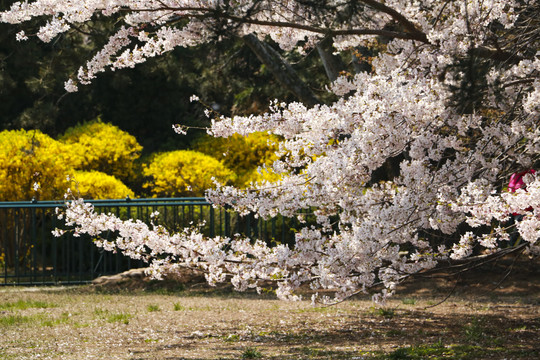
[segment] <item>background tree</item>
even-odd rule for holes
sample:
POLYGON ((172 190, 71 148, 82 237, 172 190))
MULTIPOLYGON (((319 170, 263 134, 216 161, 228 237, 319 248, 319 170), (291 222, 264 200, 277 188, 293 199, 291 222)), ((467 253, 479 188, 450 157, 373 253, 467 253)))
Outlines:
MULTIPOLYGON (((295 96, 280 84, 266 65, 262 64, 243 39, 232 37, 220 41, 187 48, 177 48, 159 58, 152 59, 138 67, 120 72, 106 72, 91 85, 74 94, 65 94, 64 83, 68 77, 76 72, 78 66, 95 53, 106 43, 109 34, 120 20, 119 16, 81 24, 48 43, 33 42, 30 49, 16 40, 15 35, 19 29, 0 23, 0 129, 37 129, 54 137, 59 136, 68 128, 100 116, 104 122, 111 123, 135 136, 141 143, 146 154, 156 151, 166 151, 188 148, 192 139, 196 138, 209 123, 201 107, 188 101, 189 96, 196 93, 204 97, 205 101, 227 115, 264 112, 268 106, 268 99, 293 100, 295 96), (190 136, 180 138, 171 131, 171 124, 183 124, 191 127, 190 136)), ((325 77, 319 70, 321 66, 317 56, 304 57, 294 54, 286 59, 295 65, 294 70, 316 92, 317 96, 327 97, 323 89, 325 77)), ((34 20, 24 25, 25 33, 34 34, 39 31, 39 21, 34 20)), ((1 0, 0 9, 8 9, 15 1, 1 0)))
MULTIPOLYGON (((98 25, 91 24, 86 28, 57 37, 54 41, 46 44, 34 42, 29 52, 21 48, 21 43, 16 41, 14 29, 0 23, 0 80, 2 84, 0 92, 1 125, 2 129, 38 129, 54 137, 63 133, 67 128, 100 116, 106 122, 112 122, 143 140, 149 152, 160 147, 170 149, 186 146, 186 142, 174 136, 170 125, 178 122, 195 126, 201 118, 187 99, 193 92, 189 85, 189 76, 194 70, 189 61, 180 62, 187 57, 180 50, 160 61, 147 64, 146 69, 107 74, 92 86, 76 94, 66 94, 63 83, 82 61, 96 51, 106 40, 107 28, 111 28, 115 19, 98 25), (188 76, 182 76, 179 71, 182 67, 188 76), (156 87, 157 78, 162 85, 156 87)), ((25 27, 29 33, 36 30, 35 22, 25 27)), ((8 1, 4 1, 2 7, 7 8, 8 1)))

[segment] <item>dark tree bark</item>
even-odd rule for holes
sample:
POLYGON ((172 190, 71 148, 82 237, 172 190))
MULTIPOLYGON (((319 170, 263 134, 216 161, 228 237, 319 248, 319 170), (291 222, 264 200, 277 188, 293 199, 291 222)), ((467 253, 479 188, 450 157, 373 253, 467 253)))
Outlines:
POLYGON ((316 46, 319 55, 321 59, 328 78, 332 82, 336 80, 340 73, 346 68, 345 65, 339 56, 333 54, 332 37, 327 37, 319 42, 316 46))
POLYGON ((320 101, 299 76, 289 63, 286 62, 280 55, 280 54, 269 45, 259 40, 256 36, 250 34, 243 37, 245 43, 255 54, 260 61, 270 70, 280 84, 281 84, 289 90, 302 102, 307 106, 312 107, 315 105, 320 103, 320 101))

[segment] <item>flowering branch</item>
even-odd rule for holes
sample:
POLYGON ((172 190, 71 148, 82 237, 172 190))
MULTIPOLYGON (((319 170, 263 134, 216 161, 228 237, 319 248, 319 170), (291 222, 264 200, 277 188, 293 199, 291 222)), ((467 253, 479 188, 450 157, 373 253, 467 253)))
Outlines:
MULTIPOLYGON (((209 283, 230 280, 237 289, 261 288, 263 281, 277 281, 278 297, 294 299, 302 284, 316 291, 330 290, 334 299, 314 296, 314 300, 325 302, 339 301, 382 284, 375 300, 384 301, 404 278, 429 271, 447 260, 475 259, 480 253, 505 254, 511 245, 531 255, 539 254, 540 222, 540 181, 537 174, 523 177, 527 188, 511 192, 505 184, 515 171, 540 168, 540 49, 537 4, 502 0, 473 0, 469 1, 423 0, 413 2, 396 0, 333 1, 318 7, 303 1, 238 0, 234 2, 185 0, 101 1, 40 0, 17 3, 0 15, 2 21, 16 23, 43 16, 51 18, 38 33, 45 42, 74 25, 96 20, 95 14, 109 16, 122 12, 122 22, 107 44, 65 85, 70 92, 92 80, 101 70, 131 67, 179 47, 190 47, 216 39, 216 31, 255 40, 258 45, 268 36, 284 51, 302 51, 330 38, 328 48, 337 53, 367 47, 372 55, 361 59, 370 65, 355 73, 337 77, 327 88, 338 99, 326 105, 308 97, 292 103, 271 102, 267 114, 228 118, 214 114, 208 133, 223 137, 266 131, 282 139, 273 164, 266 169, 275 173, 280 180, 253 182, 249 190, 220 185, 206 194, 213 204, 224 204, 241 213, 266 218, 279 214, 304 221, 301 212, 310 208, 314 223, 303 223, 292 246, 280 245, 273 247, 256 239, 207 237, 192 229, 173 235, 156 225, 148 227, 137 221, 121 221, 111 215, 97 214, 80 199, 67 205, 66 216, 76 232, 96 236, 109 230, 118 235, 114 241, 99 240, 96 245, 150 261, 155 276, 164 268, 187 266, 205 270, 209 283)), ((289 74, 278 66, 275 73, 289 74)), ((181 134, 187 129, 174 127, 181 134)))

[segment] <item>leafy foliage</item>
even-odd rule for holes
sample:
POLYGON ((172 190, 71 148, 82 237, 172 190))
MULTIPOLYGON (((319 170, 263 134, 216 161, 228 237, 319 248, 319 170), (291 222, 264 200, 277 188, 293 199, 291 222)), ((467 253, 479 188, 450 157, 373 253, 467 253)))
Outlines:
MULTIPOLYGON (((86 34, 73 30, 56 38, 51 42, 46 44, 33 40, 24 45, 14 39, 18 29, 0 22, 0 129, 39 129, 53 137, 60 135, 69 127, 77 126, 78 122, 90 120, 100 116, 102 120, 120 127, 136 137, 147 153, 188 148, 191 140, 203 131, 194 128, 190 130, 188 137, 178 137, 171 129, 171 124, 178 123, 193 127, 204 127, 210 124, 200 107, 188 101, 189 96, 195 93, 199 94, 210 104, 216 104, 224 114, 244 114, 248 112, 264 112, 268 106, 268 99, 293 100, 292 96, 280 86, 241 39, 235 37, 191 48, 178 48, 159 58, 155 58, 138 67, 121 72, 105 72, 91 85, 77 93, 66 94, 63 83, 75 73, 77 66, 106 43, 108 33, 112 30, 117 19, 101 18, 99 23, 78 25, 86 34)), ((296 66, 297 70, 304 72, 304 78, 313 79, 318 64, 316 56, 309 58, 310 66, 296 66)), ((32 21, 22 27, 28 33, 37 33, 37 21, 32 21)), ((12 2, 0 0, 0 10, 7 9, 12 2)), ((317 81, 314 86, 321 88, 317 81)))
POLYGON ((156 155, 143 169, 143 174, 152 179, 145 182, 144 188, 150 189, 151 193, 156 197, 179 196, 203 196, 204 190, 214 186, 212 179, 214 178, 221 183, 227 183, 232 182, 235 178, 234 173, 224 166, 222 162, 200 152, 184 150, 177 150, 156 155))

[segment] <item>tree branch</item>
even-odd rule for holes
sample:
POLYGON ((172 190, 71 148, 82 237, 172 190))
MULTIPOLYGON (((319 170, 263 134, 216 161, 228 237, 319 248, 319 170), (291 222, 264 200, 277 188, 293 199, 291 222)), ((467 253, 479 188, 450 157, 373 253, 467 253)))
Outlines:
POLYGON ((500 62, 517 63, 524 59, 515 53, 511 52, 504 51, 499 49, 492 49, 482 46, 472 49, 473 54, 479 57, 494 60, 500 62))
POLYGON ((429 43, 426 34, 420 30, 410 21, 404 16, 400 13, 393 9, 385 5, 374 0, 359 0, 372 8, 387 14, 403 26, 410 34, 414 34, 417 39, 422 42, 429 43))
MULTIPOLYGON (((419 30, 409 21, 405 17, 394 10, 376 2, 372 3, 377 4, 388 11, 383 11, 391 16, 400 22, 408 32, 402 32, 379 29, 371 29, 363 28, 335 30, 309 25, 285 21, 262 20, 246 17, 242 17, 229 14, 219 9, 200 7, 162 7, 158 9, 137 9, 136 12, 154 12, 167 10, 173 12, 187 12, 184 14, 179 14, 178 17, 205 19, 225 19, 230 20, 238 24, 249 24, 273 27, 284 28, 297 29, 319 34, 331 36, 348 35, 364 35, 385 36, 385 37, 419 41, 425 43, 429 43, 425 34, 419 30)), ((134 10, 128 9, 122 9, 127 12, 131 12, 134 10)), ((377 7, 373 6, 376 10, 381 10, 377 7)))

